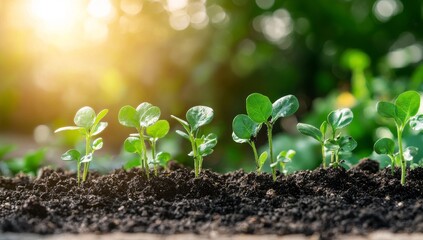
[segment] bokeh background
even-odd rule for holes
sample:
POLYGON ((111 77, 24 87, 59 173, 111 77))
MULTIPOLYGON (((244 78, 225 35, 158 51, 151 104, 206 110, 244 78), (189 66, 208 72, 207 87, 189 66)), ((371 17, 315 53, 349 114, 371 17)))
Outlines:
MULTIPOLYGON (((206 131, 214 131, 220 138, 214 154, 205 158, 205 166, 221 172, 242 168, 254 169, 253 156, 249 145, 240 145, 232 141, 232 119, 236 114, 245 113, 245 99, 251 92, 259 92, 268 96, 273 101, 284 95, 293 94, 299 98, 301 106, 296 116, 281 120, 274 129, 276 150, 295 149, 298 153, 289 170, 310 169, 318 166, 320 161, 319 148, 313 140, 299 135, 295 128, 298 121, 319 125, 330 111, 342 107, 351 107, 355 114, 354 123, 346 130, 358 141, 359 146, 347 160, 346 165, 356 163, 360 158, 372 156, 386 164, 385 158, 374 154, 372 149, 374 141, 381 136, 394 136, 393 125, 377 116, 375 109, 377 100, 390 100, 406 89, 423 90, 423 1, 375 0, 301 1, 291 0, 1 0, 0 5, 0 164, 4 172, 22 168, 26 163, 61 166, 60 155, 66 148, 80 145, 78 136, 72 133, 52 134, 55 128, 72 124, 74 114, 80 107, 88 105, 99 111, 104 108, 111 110, 106 118, 110 125, 103 134, 105 146, 92 165, 100 171, 120 167, 134 157, 122 152, 122 143, 131 130, 119 125, 117 115, 120 107, 128 104, 135 106, 142 102, 147 101, 162 108, 162 118, 171 121, 172 132, 158 146, 172 153, 174 159, 190 165, 192 161, 187 155, 190 145, 173 132, 180 127, 170 118, 170 114, 183 117, 187 109, 195 105, 206 105, 215 109, 215 118, 206 131)), ((408 131, 405 143, 423 148, 421 134, 408 131)), ((265 132, 258 137, 258 145, 265 149, 265 132)), ((416 159, 417 164, 421 158, 421 153, 416 159)))

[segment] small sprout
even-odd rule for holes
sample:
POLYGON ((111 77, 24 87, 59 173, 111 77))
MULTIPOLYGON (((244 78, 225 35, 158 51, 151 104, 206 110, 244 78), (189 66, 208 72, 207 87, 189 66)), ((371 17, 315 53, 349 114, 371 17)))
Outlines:
POLYGON ((374 145, 374 151, 378 154, 385 154, 390 158, 391 162, 390 166, 392 175, 394 174, 394 170, 397 165, 396 157, 397 155, 395 152, 395 143, 392 139, 388 138, 382 138, 378 140, 377 140, 374 145))
POLYGON ((184 138, 188 139, 191 142, 192 150, 188 155, 194 157, 194 163, 195 177, 198 177, 202 169, 203 157, 207 156, 213 152, 213 148, 217 145, 217 137, 215 134, 211 133, 206 136, 204 135, 200 135, 200 127, 204 126, 212 121, 214 113, 212 108, 205 106, 194 106, 187 111, 186 116, 187 121, 184 120, 172 115, 171 117, 178 121, 182 125, 186 132, 184 132, 176 129, 176 133, 184 138))
MULTIPOLYGON (((413 117, 417 114, 420 107, 420 94, 415 91, 407 91, 400 94, 396 99, 394 103, 388 102, 378 102, 377 107, 377 111, 381 116, 386 118, 393 119, 396 125, 398 142, 399 153, 398 153, 400 162, 401 170, 401 184, 404 185, 406 181, 406 162, 404 149, 402 141, 402 137, 404 129, 410 121, 411 128, 418 130, 421 128, 421 124, 422 116, 413 117)), ((410 153, 415 150, 410 150, 409 155, 410 153)))
POLYGON ((119 122, 126 127, 132 127, 136 129, 137 133, 132 134, 125 140, 124 145, 125 151, 138 154, 140 158, 140 166, 145 170, 147 178, 149 178, 149 160, 147 154, 146 140, 150 144, 152 157, 151 163, 152 162, 154 166, 154 172, 157 177, 159 161, 157 159, 158 152, 156 148, 158 139, 162 138, 167 135, 169 128, 169 123, 165 120, 159 120, 161 113, 159 108, 147 102, 143 102, 136 109, 128 105, 121 108, 118 116, 119 122))
POLYGON ((55 133, 63 131, 72 130, 78 130, 85 138, 85 154, 83 155, 77 150, 73 149, 69 150, 62 155, 62 160, 67 161, 77 161, 77 180, 79 185, 81 181, 81 165, 83 162, 83 166, 82 183, 87 179, 89 168, 90 162, 92 161, 94 152, 101 149, 103 146, 103 138, 97 138, 93 140, 91 138, 99 134, 104 131, 108 124, 107 122, 101 122, 108 112, 108 108, 101 111, 96 115, 95 111, 90 107, 86 106, 78 110, 74 118, 74 122, 77 126, 69 126, 60 128, 55 131, 55 133))
POLYGON ((291 162, 296 153, 297 152, 293 150, 290 150, 286 151, 281 151, 277 157, 277 161, 272 164, 271 163, 271 167, 275 167, 278 165, 279 165, 283 174, 287 174, 286 165, 286 164, 291 162))
POLYGON ((321 145, 322 161, 323 168, 326 168, 326 150, 329 150, 331 153, 331 157, 330 166, 338 167, 340 163, 339 158, 339 154, 348 154, 357 147, 357 142, 350 136, 342 136, 337 132, 341 129, 346 127, 352 122, 353 118, 353 114, 351 110, 346 108, 333 111, 328 114, 327 120, 322 123, 319 129, 311 125, 302 123, 297 123, 297 128, 299 132, 307 136, 309 136, 318 141, 321 145), (331 137, 326 138, 328 126, 330 127, 332 133, 331 137))
MULTIPOLYGON (((277 100, 272 104, 268 97, 258 93, 252 93, 247 97, 246 102, 246 108, 249 119, 250 118, 261 127, 262 124, 266 125, 267 129, 267 133, 269 146, 269 153, 270 163, 272 170, 272 175, 274 182, 276 179, 276 165, 273 164, 275 161, 273 154, 273 149, 272 136, 273 126, 279 118, 283 117, 287 117, 293 115, 297 111, 299 107, 299 103, 297 98, 293 95, 289 95, 282 97, 277 100)), ((255 158, 257 159, 256 155, 255 153, 255 158)))

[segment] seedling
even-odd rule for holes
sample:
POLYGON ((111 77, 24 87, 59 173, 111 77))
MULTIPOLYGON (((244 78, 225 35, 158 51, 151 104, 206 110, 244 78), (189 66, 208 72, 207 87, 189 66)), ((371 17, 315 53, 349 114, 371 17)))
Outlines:
POLYGON ((87 178, 90 162, 92 161, 94 152, 101 149, 103 146, 103 139, 100 137, 93 140, 91 139, 99 134, 104 131, 108 124, 107 122, 101 122, 108 112, 108 109, 104 109, 96 115, 95 111, 90 107, 86 106, 78 110, 74 118, 74 122, 77 126, 69 126, 60 128, 55 131, 55 133, 63 131, 72 130, 76 130, 80 132, 85 138, 85 153, 84 155, 76 149, 71 149, 66 152, 61 156, 62 160, 67 161, 77 161, 77 177, 78 185, 80 185, 81 179, 81 165, 83 162, 83 167, 82 182, 84 182, 87 178))
POLYGON ((179 135, 187 139, 191 142, 192 150, 188 155, 194 157, 194 165, 195 177, 198 177, 202 169, 203 157, 207 156, 213 152, 213 148, 217 145, 217 137, 215 134, 211 133, 207 135, 200 135, 200 127, 204 126, 212 121, 214 113, 212 108, 205 106, 194 106, 187 111, 186 116, 187 121, 186 121, 175 116, 171 115, 171 117, 178 121, 183 127, 185 129, 186 133, 182 131, 178 130, 175 132, 179 135))
POLYGON ((287 175, 286 164, 292 162, 292 160, 296 153, 295 151, 290 149, 291 150, 285 151, 281 151, 277 157, 276 161, 270 165, 273 168, 278 166, 276 165, 279 165, 282 173, 287 175))
POLYGON ((263 166, 267 159, 268 155, 266 151, 261 153, 258 157, 257 150, 255 144, 255 140, 260 129, 262 125, 255 122, 247 115, 243 114, 238 114, 234 119, 232 123, 233 130, 232 137, 235 142, 240 143, 248 143, 252 148, 254 155, 256 165, 256 169, 257 173, 260 173, 263 166))
POLYGON ((327 118, 328 126, 330 126, 332 134, 331 138, 325 139, 325 147, 331 152, 331 156, 330 165, 334 167, 338 167, 340 163, 339 160, 339 154, 348 154, 352 151, 357 147, 357 143, 352 137, 347 135, 342 137, 340 132, 339 134, 339 130, 346 127, 352 122, 353 118, 353 114, 351 110, 347 108, 343 108, 330 112, 327 118))
POLYGON ((400 158, 398 158, 399 154, 395 153, 395 143, 392 139, 388 138, 382 138, 378 140, 377 140, 374 145, 374 151, 378 154, 385 154, 390 158, 391 162, 390 166, 392 175, 394 174, 394 171, 396 166, 400 166, 400 158))
POLYGON ((146 141, 149 141, 151 147, 152 161, 154 168, 155 175, 158 175, 158 164, 160 163, 160 159, 169 158, 170 160, 170 154, 162 153, 156 153, 156 147, 158 139, 162 138, 169 132, 169 123, 165 120, 159 120, 161 113, 159 108, 147 102, 143 102, 136 109, 128 105, 121 108, 118 115, 119 123, 127 127, 132 127, 136 129, 138 133, 132 134, 124 141, 124 147, 127 152, 139 154, 140 160, 140 166, 145 170, 147 178, 149 178, 149 165, 147 151, 146 141))
POLYGON ((275 160, 273 154, 273 149, 272 136, 273 126, 278 119, 282 117, 287 117, 292 115, 298 110, 299 104, 298 100, 294 95, 289 95, 282 97, 277 100, 272 104, 268 97, 258 93, 252 93, 247 97, 246 102, 246 108, 248 116, 256 123, 260 125, 264 124, 267 128, 267 132, 269 148, 269 153, 270 163, 272 170, 272 175, 274 182, 276 179, 276 165, 274 165, 275 160))
POLYGON ((398 144, 399 152, 399 164, 401 167, 401 184, 404 185, 406 181, 406 161, 411 160, 413 155, 418 149, 414 147, 408 148, 404 151, 402 137, 404 129, 409 121, 413 128, 417 130, 421 129, 421 121, 422 117, 418 116, 416 118, 412 118, 417 114, 420 107, 420 94, 415 91, 407 91, 400 94, 396 99, 394 103, 386 102, 382 101, 378 102, 377 107, 377 111, 381 116, 386 118, 393 119, 395 123, 397 131, 398 144))
POLYGON ((339 167, 339 154, 347 154, 356 148, 357 144, 355 140, 350 136, 341 136, 339 130, 346 127, 352 122, 353 118, 353 114, 351 110, 346 108, 333 111, 328 114, 327 120, 322 123, 319 129, 311 125, 302 123, 297 124, 297 129, 303 134, 311 137, 318 141, 321 145, 322 161, 323 168, 326 168, 326 150, 329 150, 331 152, 331 156, 330 165, 335 167, 339 167), (332 133, 330 137, 326 138, 328 126, 328 124, 331 129, 332 133))
POLYGON ((303 134, 307 136, 311 137, 319 142, 321 147, 322 161, 322 165, 325 170, 326 166, 326 154, 325 145, 327 125, 327 121, 325 121, 321 124, 320 129, 318 129, 311 125, 303 123, 298 123, 297 126, 298 131, 303 134))

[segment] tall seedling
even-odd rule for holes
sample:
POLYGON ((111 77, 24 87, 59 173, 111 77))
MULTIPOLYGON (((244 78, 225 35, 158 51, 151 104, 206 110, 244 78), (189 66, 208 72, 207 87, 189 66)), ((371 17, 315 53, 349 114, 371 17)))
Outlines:
POLYGON ((74 122, 76 126, 69 126, 60 128, 55 131, 55 133, 63 131, 72 130, 76 130, 80 132, 85 138, 85 155, 82 155, 78 150, 74 149, 69 150, 61 156, 62 160, 69 161, 77 161, 77 177, 78 185, 80 185, 81 179, 81 163, 83 165, 82 183, 86 180, 88 175, 90 162, 92 161, 94 152, 102 148, 103 144, 103 139, 100 137, 92 141, 92 137, 99 134, 107 127, 108 123, 106 122, 101 122, 108 112, 108 109, 101 110, 97 116, 95 112, 91 107, 86 106, 78 110, 74 118, 74 122))
MULTIPOLYGON (((411 122, 414 127, 419 125, 419 118, 412 118, 417 114, 420 107, 420 94, 415 91, 407 91, 400 94, 396 99, 394 103, 381 101, 377 103, 377 112, 383 117, 388 118, 394 120, 397 131, 398 144, 399 152, 399 164, 401 168, 401 184, 404 185, 406 181, 406 160, 412 160, 412 156, 414 155, 418 148, 409 148, 404 151, 403 142, 402 137, 404 129, 410 120, 414 120, 411 122)), ((382 153, 388 154, 392 153, 391 148, 386 153, 383 151, 379 151, 382 153)))
POLYGON ((187 111, 186 116, 186 121, 177 117, 172 115, 171 117, 178 121, 182 125, 186 132, 178 130, 175 132, 179 135, 189 140, 191 144, 192 150, 188 155, 194 157, 194 165, 195 177, 198 177, 202 169, 203 157, 207 156, 213 152, 213 148, 217 145, 217 137, 215 134, 211 133, 207 135, 200 135, 200 127, 204 126, 212 121, 214 114, 212 108, 205 106, 194 106, 187 111))
POLYGON ((260 125, 262 124, 266 125, 267 129, 267 133, 269 148, 269 153, 270 163, 272 171, 272 175, 274 182, 276 179, 276 166, 274 163, 275 161, 273 153, 273 145, 272 138, 273 126, 279 118, 283 117, 287 117, 293 115, 297 111, 299 107, 299 103, 297 98, 293 95, 289 95, 282 97, 277 100, 272 104, 268 97, 258 93, 252 93, 247 97, 246 102, 246 108, 248 116, 256 123, 260 125))

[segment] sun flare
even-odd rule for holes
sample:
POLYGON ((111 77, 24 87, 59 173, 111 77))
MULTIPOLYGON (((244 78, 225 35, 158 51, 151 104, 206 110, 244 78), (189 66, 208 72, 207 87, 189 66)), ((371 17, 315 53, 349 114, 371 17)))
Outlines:
POLYGON ((29 3, 29 9, 28 7, 29 14, 36 25, 37 28, 49 33, 61 33, 66 32, 75 25, 78 20, 78 12, 79 8, 78 3, 80 1, 70 0, 31 0, 29 3))

